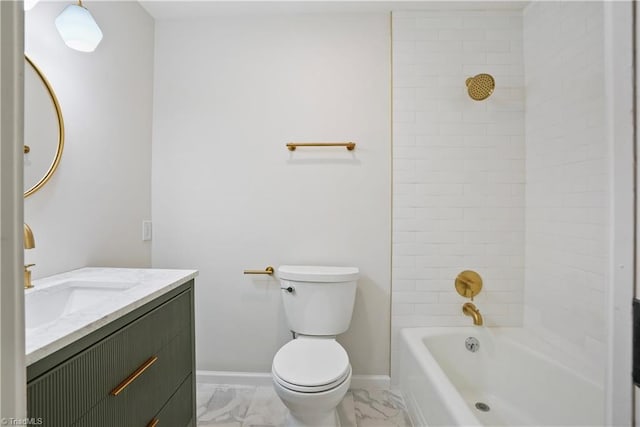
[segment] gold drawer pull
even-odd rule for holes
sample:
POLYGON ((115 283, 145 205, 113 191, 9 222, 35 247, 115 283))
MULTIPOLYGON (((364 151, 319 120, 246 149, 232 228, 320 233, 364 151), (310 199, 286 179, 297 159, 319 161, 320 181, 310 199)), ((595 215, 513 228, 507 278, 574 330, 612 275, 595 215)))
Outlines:
POLYGON ((147 426, 148 427, 156 427, 159 423, 160 420, 157 418, 155 418, 151 420, 147 426))
POLYGON ((117 396, 135 380, 146 370, 158 360, 158 356, 153 356, 147 360, 128 377, 123 381, 115 388, 110 392, 110 395, 117 396))

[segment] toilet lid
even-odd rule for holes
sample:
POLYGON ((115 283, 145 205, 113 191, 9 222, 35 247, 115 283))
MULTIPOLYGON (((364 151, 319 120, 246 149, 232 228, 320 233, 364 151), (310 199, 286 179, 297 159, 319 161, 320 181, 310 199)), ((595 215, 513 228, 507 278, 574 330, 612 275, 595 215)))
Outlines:
POLYGON ((326 283, 347 282, 357 280, 359 276, 359 269, 356 267, 343 267, 321 266, 307 266, 281 265, 278 269, 278 275, 280 279, 304 282, 317 282, 326 283))
POLYGON ((343 347, 333 339, 303 338, 298 338, 284 345, 274 356, 272 370, 274 375, 283 381, 291 385, 313 388, 330 385, 341 382, 348 373, 350 368, 348 356, 343 347))

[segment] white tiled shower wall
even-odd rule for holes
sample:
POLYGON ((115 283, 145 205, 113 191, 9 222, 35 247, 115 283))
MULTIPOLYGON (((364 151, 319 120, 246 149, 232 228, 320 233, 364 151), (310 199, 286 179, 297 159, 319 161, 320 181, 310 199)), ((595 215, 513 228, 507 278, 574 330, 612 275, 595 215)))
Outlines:
POLYGON ((605 126, 603 2, 533 2, 524 11, 524 43, 526 102, 526 268, 524 324, 563 349, 557 356, 569 358, 574 366, 580 361, 585 361, 590 377, 603 379, 605 363, 606 325, 605 316, 608 247, 607 236, 607 145, 605 137, 605 126))
POLYGON ((485 278, 485 289, 475 300, 489 325, 524 325, 554 346, 553 356, 601 383, 605 356, 605 306, 607 275, 607 149, 604 118, 603 5, 599 2, 536 2, 522 11, 393 13, 394 86, 393 312, 393 360, 395 364, 397 330, 402 327, 467 325, 471 321, 460 314, 462 299, 454 292, 453 281, 460 269, 475 269, 485 278), (465 94, 464 79, 482 71, 496 77, 496 92, 486 101, 474 102, 465 94))
POLYGON ((522 11, 474 11, 426 12, 393 13, 393 169, 393 266, 392 321, 394 348, 398 329, 407 326, 446 326, 469 325, 471 320, 460 313, 464 299, 455 292, 454 279, 461 270, 475 269, 484 278, 484 290, 474 299, 488 325, 511 326, 522 324, 524 283, 524 190, 525 170, 522 11), (474 101, 466 94, 465 79, 479 73, 491 73, 496 81, 496 92, 486 101, 474 101))

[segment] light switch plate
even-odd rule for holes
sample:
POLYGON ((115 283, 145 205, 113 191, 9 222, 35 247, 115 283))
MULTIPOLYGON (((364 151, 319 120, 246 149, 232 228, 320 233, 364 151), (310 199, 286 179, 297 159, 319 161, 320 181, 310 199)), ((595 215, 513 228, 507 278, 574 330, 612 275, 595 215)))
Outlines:
POLYGON ((142 240, 144 241, 148 241, 152 240, 152 221, 150 220, 143 220, 142 223, 142 240))

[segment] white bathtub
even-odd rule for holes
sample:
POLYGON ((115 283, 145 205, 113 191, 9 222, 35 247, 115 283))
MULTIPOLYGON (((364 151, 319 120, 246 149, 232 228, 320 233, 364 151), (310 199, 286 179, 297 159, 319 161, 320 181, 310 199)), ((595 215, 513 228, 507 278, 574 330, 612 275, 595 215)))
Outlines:
POLYGON ((602 387, 521 343, 525 329, 517 328, 452 327, 448 328, 410 328, 401 330, 399 384, 415 426, 602 426, 604 422, 604 395, 602 387), (479 341, 479 349, 475 353, 466 349, 465 340, 473 336, 479 341), (488 405, 490 411, 484 412, 476 408, 478 402, 488 405))

